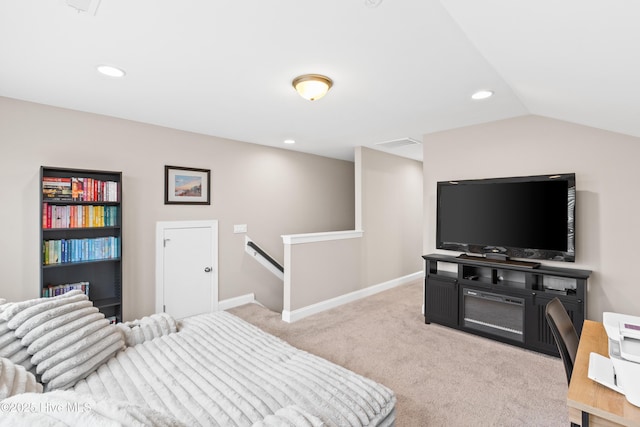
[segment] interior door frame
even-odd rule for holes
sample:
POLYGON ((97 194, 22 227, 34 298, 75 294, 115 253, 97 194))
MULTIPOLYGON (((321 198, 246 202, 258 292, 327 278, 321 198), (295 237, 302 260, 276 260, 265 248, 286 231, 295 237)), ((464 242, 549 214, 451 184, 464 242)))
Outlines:
POLYGON ((211 261, 212 275, 212 284, 213 288, 212 292, 211 311, 218 311, 218 291, 219 287, 218 250, 218 220, 199 220, 195 221, 158 221, 156 224, 156 265, 155 270, 156 284, 155 313, 163 313, 164 293, 164 231, 168 229, 191 228, 211 228, 212 234, 211 245, 211 251, 212 257, 211 261))

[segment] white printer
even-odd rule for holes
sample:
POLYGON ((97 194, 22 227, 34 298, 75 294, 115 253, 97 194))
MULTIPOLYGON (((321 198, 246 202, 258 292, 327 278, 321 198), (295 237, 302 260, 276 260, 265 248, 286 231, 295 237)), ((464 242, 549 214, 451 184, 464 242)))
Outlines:
POLYGON ((596 353, 591 353, 588 373, 588 377, 597 382, 625 395, 626 399, 632 404, 640 407, 640 317, 608 312, 604 312, 603 317, 603 322, 609 341, 609 359, 596 353))

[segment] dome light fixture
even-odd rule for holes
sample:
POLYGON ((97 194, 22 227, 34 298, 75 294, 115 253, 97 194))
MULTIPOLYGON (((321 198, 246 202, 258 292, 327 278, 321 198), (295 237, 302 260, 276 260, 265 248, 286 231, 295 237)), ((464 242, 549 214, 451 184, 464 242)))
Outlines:
POLYGON ((301 96, 306 99, 312 101, 322 98, 328 91, 332 87, 333 83, 331 79, 325 76, 317 74, 307 74, 296 77, 292 82, 292 85, 301 96))
POLYGON ((108 65, 100 65, 96 67, 98 71, 99 72, 104 75, 117 78, 123 77, 126 75, 125 71, 117 67, 108 65))
POLYGON ((480 90, 472 94, 471 98, 475 100, 481 100, 489 98, 493 96, 494 92, 490 90, 480 90))

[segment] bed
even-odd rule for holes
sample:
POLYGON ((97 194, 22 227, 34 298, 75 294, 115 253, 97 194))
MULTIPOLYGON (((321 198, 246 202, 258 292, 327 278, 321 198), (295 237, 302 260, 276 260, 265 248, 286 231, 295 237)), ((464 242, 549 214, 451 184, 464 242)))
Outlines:
MULTIPOLYGON (((5 410, 0 425, 31 425, 35 422, 51 426, 52 417, 77 417, 77 424, 83 423, 83 417, 92 416, 91 425, 110 422, 115 421, 126 425, 251 426, 390 426, 395 424, 395 394, 385 386, 312 354, 300 350, 227 312, 216 312, 191 317, 176 323, 168 315, 156 315, 143 321, 116 326, 87 320, 87 326, 78 326, 83 318, 100 318, 87 304, 83 294, 62 297, 54 304, 51 298, 22 310, 11 307, 0 311, 0 344, 8 341, 2 338, 2 330, 10 331, 32 357, 14 362, 16 370, 25 370, 39 380, 33 391, 24 386, 0 403, 0 411, 5 410), (57 407, 70 407, 76 411, 27 411, 17 411, 17 407, 41 409, 47 401, 60 402, 57 407), (70 363, 64 358, 78 355, 55 357, 69 347, 83 348, 81 358, 70 363), (67 324, 77 323, 71 327, 46 325, 64 316, 67 324), (76 304, 86 314, 73 316, 69 304, 76 304), (70 341, 77 339, 84 344, 57 343, 57 339, 70 341), (57 315, 43 314, 57 309, 57 315), (90 338, 98 331, 99 339, 90 338), (59 363, 69 365, 60 369, 59 363), (80 411, 78 407, 91 409, 80 411)), ((4 391, 0 380, 0 397, 4 391)))

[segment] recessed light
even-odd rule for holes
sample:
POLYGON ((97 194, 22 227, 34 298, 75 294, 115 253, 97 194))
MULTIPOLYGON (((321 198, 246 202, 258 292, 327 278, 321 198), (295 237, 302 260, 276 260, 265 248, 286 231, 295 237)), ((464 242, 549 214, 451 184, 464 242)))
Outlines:
POLYGON ((125 71, 117 67, 108 65, 99 65, 98 67, 97 65, 97 70, 102 74, 111 77, 124 77, 126 73, 125 72, 125 71))
POLYGON ((479 100, 486 99, 490 97, 494 94, 494 92, 490 90, 479 90, 472 95, 471 98, 475 100, 479 100))
POLYGON ((285 142, 283 143, 288 144, 295 144, 295 140, 291 139, 287 139, 283 141, 285 142))

